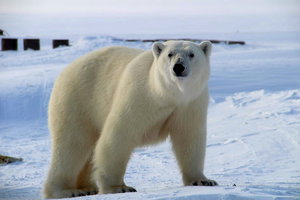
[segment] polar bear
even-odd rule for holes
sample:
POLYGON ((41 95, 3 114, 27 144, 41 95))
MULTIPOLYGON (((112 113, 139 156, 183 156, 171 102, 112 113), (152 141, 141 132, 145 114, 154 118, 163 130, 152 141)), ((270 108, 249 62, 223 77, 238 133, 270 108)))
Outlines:
POLYGON ((208 82, 210 71, 210 64, 211 44, 208 40, 198 44, 186 41, 168 41, 163 43, 157 42, 153 44, 152 51, 123 47, 108 47, 91 53, 78 59, 64 69, 56 81, 51 96, 49 106, 49 128, 52 135, 52 158, 49 172, 44 189, 44 198, 57 198, 81 196, 85 195, 128 192, 135 192, 135 188, 125 185, 124 176, 127 163, 134 149, 140 146, 154 144, 164 140, 169 136, 181 171, 184 185, 214 186, 218 184, 214 181, 207 179, 203 173, 206 141, 206 125, 208 101, 208 82))

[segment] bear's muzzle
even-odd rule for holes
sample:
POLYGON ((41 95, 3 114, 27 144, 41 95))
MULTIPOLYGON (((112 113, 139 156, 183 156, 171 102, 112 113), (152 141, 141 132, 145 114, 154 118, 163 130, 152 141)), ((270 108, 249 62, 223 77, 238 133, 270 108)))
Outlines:
POLYGON ((173 68, 174 75, 178 77, 186 77, 187 75, 187 71, 185 66, 181 63, 176 63, 173 68))

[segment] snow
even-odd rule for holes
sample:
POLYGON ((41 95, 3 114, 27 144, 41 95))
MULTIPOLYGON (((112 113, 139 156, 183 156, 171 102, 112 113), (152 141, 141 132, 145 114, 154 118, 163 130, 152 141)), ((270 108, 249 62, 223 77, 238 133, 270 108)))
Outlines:
MULTIPOLYGON (((118 37, 135 38, 168 38, 189 37, 194 38, 244 40, 246 45, 234 45, 214 44, 211 60, 212 71, 209 84, 211 96, 208 117, 208 136, 205 169, 205 174, 219 183, 218 187, 183 187, 179 170, 172 152, 169 140, 159 145, 136 149, 129 163, 125 178, 127 184, 136 188, 139 192, 133 193, 86 196, 76 198, 89 200, 104 199, 189 199, 229 199, 256 199, 263 200, 300 199, 300 54, 300 33, 297 27, 292 28, 299 20, 283 18, 276 22, 268 18, 256 27, 252 24, 248 26, 243 20, 236 20, 237 24, 232 24, 227 28, 224 24, 218 31, 214 24, 208 26, 210 32, 197 29, 193 32, 189 32, 194 26, 192 22, 185 26, 189 27, 185 32, 175 27, 169 27, 178 31, 171 34, 166 30, 158 32, 147 29, 135 34, 106 27, 107 22, 101 22, 105 29, 98 35, 99 29, 71 34, 74 30, 79 30, 73 23, 69 31, 64 28, 60 32, 50 33, 50 28, 41 30, 41 51, 36 51, 0 52, 0 154, 23 158, 25 161, 0 166, 0 199, 18 200, 41 199, 40 193, 48 170, 51 152, 49 132, 47 126, 47 106, 54 80, 64 67, 78 57, 98 48, 113 45, 123 45, 147 49, 151 48, 151 43, 134 42, 130 43, 117 41, 107 34, 118 37), (63 33, 65 38, 70 38, 72 46, 55 49, 51 49, 51 39, 63 33), (286 31, 276 30, 280 24, 285 24, 286 31), (262 29, 267 21, 271 25, 262 29)), ((19 39, 32 34, 28 31, 23 34, 16 28, 19 22, 13 23, 7 20, 7 27, 15 32, 19 39)), ((130 17, 119 21, 111 20, 117 25, 126 21, 130 22, 130 17)), ((85 27, 95 27, 94 21, 89 24, 84 24, 85 27)), ((177 22, 183 26, 190 18, 177 22)), ((161 27, 168 21, 160 22, 161 27)), ((145 23, 141 17, 139 24, 145 23)), ((248 17, 249 22, 256 20, 248 17)), ((220 16, 212 19, 218 21, 220 16)))

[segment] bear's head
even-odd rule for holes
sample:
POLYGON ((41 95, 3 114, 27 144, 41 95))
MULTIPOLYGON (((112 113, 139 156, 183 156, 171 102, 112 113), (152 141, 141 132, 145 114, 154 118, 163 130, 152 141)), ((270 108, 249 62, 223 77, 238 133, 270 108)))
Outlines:
POLYGON ((209 59, 211 52, 212 44, 208 41, 204 41, 199 44, 194 43, 185 41, 168 41, 163 43, 157 42, 153 44, 152 50, 154 57, 154 64, 157 73, 159 85, 166 90, 177 98, 181 99, 186 102, 186 101, 190 101, 198 97, 207 86, 208 81, 210 73, 210 66, 209 59))

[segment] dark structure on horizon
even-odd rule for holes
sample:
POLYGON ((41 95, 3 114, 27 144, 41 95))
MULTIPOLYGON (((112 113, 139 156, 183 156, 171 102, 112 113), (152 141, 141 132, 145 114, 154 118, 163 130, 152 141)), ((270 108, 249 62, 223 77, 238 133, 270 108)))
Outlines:
POLYGON ((53 48, 56 48, 62 46, 69 46, 69 40, 65 39, 58 39, 60 40, 57 39, 55 40, 53 40, 53 48))
POLYGON ((18 49, 18 39, 16 38, 2 38, 2 42, 1 45, 2 51, 6 51, 11 50, 17 51, 18 49))
POLYGON ((32 49, 30 50, 40 50, 40 40, 38 39, 25 39, 23 40, 24 50, 32 49))

